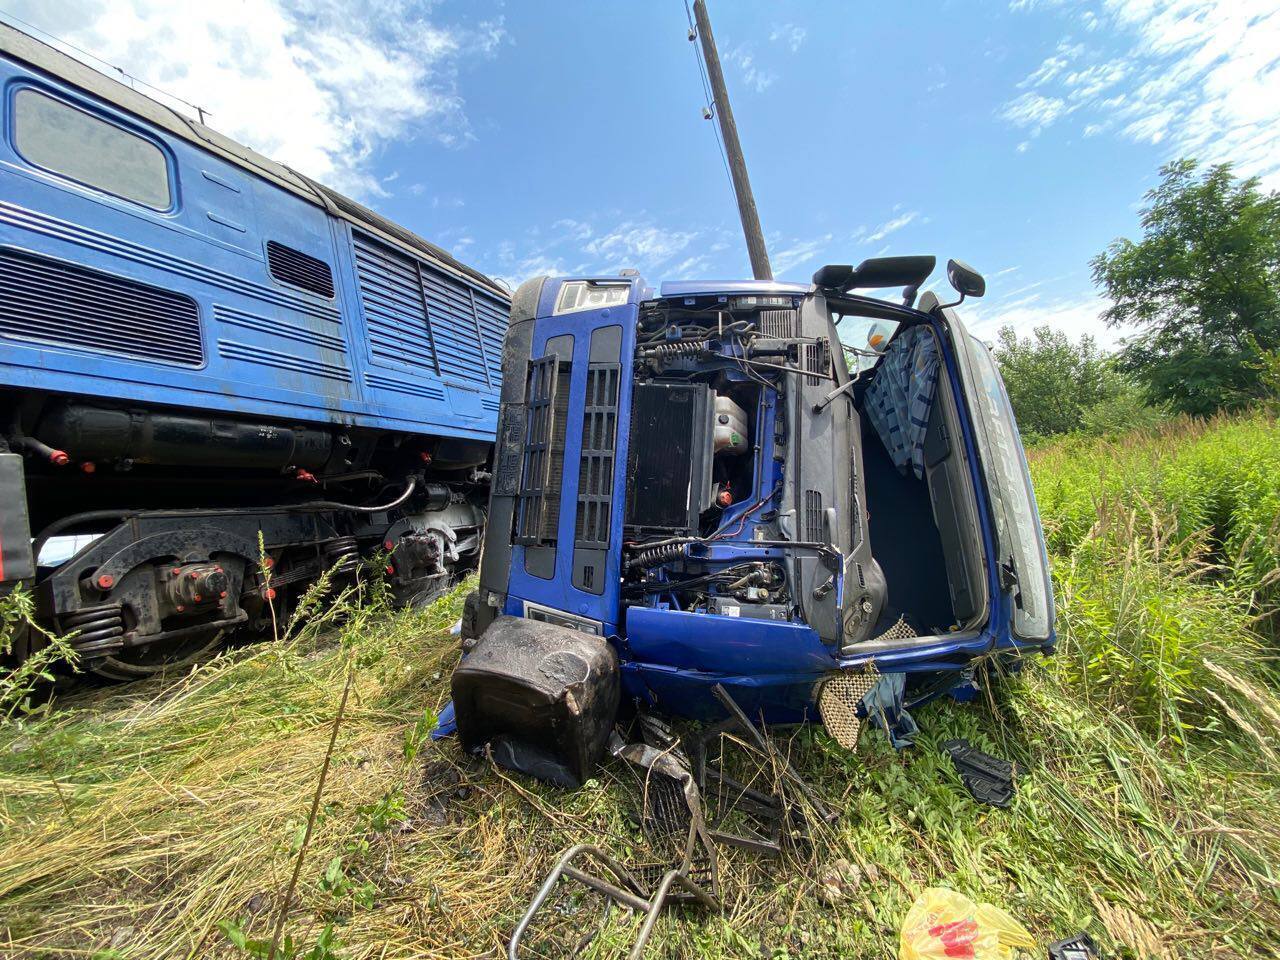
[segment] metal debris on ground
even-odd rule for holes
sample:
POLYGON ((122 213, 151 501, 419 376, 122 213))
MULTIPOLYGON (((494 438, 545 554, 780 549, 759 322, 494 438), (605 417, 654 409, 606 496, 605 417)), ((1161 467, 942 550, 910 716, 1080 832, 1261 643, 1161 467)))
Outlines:
POLYGON ((1048 948, 1048 954, 1049 960, 1100 960, 1101 956, 1094 941, 1087 933, 1082 932, 1073 937, 1051 943, 1048 948))
MULTIPOLYGON (((643 919, 628 956, 640 959, 663 907, 678 904, 721 910, 716 843, 722 843, 770 856, 781 856, 786 842, 811 842, 813 831, 833 822, 837 815, 827 807, 769 738, 753 724, 728 691, 718 684, 713 691, 728 713, 728 718, 688 738, 690 759, 678 734, 653 715, 641 714, 634 725, 640 740, 627 744, 615 730, 610 739, 609 753, 625 762, 635 779, 637 807, 635 818, 644 835, 651 860, 624 865, 593 844, 579 844, 565 851, 534 897, 511 937, 508 960, 520 959, 523 947, 543 934, 533 922, 541 915, 551 915, 550 924, 566 919, 546 907, 561 880, 572 880, 604 899, 603 916, 591 931, 577 930, 580 952, 609 925, 614 904, 637 912, 643 919), (711 814, 703 809, 706 796, 711 814)), ((841 873, 842 890, 856 887, 851 866, 841 873)), ((523 955, 532 955, 537 949, 529 946, 523 955)))
POLYGON ((780 786, 795 791, 809 808, 813 816, 823 823, 830 823, 837 819, 838 813, 830 809, 819 797, 807 781, 797 772, 789 761, 750 719, 721 683, 713 686, 713 693, 729 713, 729 718, 711 729, 714 736, 721 736, 735 729, 742 735, 742 743, 755 749, 762 758, 768 759, 780 786))
POLYGON ((692 743, 695 777, 707 801, 709 834, 714 841, 774 857, 781 855, 785 841, 809 841, 813 823, 828 823, 836 818, 771 741, 755 726, 724 687, 717 684, 713 691, 730 716, 704 730, 692 743))
MULTIPOLYGON (((641 957, 660 912, 669 904, 697 905, 713 911, 720 910, 717 854, 706 827, 700 793, 678 739, 658 720, 641 716, 640 725, 645 742, 627 744, 614 732, 609 752, 628 763, 637 780, 638 819, 655 859, 638 865, 625 866, 592 844, 578 844, 564 853, 535 896, 513 934, 508 951, 509 960, 515 960, 535 918, 546 903, 562 878, 572 879, 607 898, 602 925, 607 922, 613 902, 640 913, 644 919, 628 956, 634 960, 641 957), (593 861, 597 871, 589 872, 577 864, 582 861, 593 861)), ((583 945, 593 939, 594 932, 585 938, 583 945)))
POLYGON ((1007 808, 1011 803, 1015 790, 1015 766, 1012 762, 995 757, 973 747, 967 739, 961 738, 945 742, 942 746, 951 758, 967 790, 977 801, 1001 808, 1007 808))

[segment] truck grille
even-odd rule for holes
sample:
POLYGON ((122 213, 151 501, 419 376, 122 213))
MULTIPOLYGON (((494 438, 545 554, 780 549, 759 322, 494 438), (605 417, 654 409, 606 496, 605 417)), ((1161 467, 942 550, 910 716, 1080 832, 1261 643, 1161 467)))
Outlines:
POLYGON ((566 424, 571 365, 553 355, 529 362, 527 390, 527 430, 522 475, 516 542, 523 545, 555 544, 560 510, 559 501, 563 475, 564 436, 566 424))
POLYGON ((197 303, 186 296, 53 259, 8 249, 0 249, 0 335, 14 339, 91 350, 148 361, 198 367, 204 363, 197 303))
POLYGON ((588 367, 586 400, 583 419, 575 537, 577 547, 602 548, 608 546, 612 500, 614 455, 618 404, 620 368, 618 364, 592 364, 588 367))

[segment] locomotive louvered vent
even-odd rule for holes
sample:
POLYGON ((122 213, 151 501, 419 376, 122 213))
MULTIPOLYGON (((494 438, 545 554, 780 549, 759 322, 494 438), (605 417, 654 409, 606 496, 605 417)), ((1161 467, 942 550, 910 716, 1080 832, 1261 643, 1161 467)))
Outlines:
POLYGON ((273 278, 280 282, 330 299, 334 297, 335 291, 331 268, 324 261, 274 241, 268 241, 266 245, 270 272, 273 278))
POLYGON ((495 395, 501 384, 501 357, 510 304, 444 270, 355 230, 353 234, 356 271, 368 331, 370 352, 375 364, 436 376, 450 382, 482 387, 495 395))
POLYGON ((825 543, 824 533, 823 500, 821 492, 816 490, 806 490, 804 494, 803 529, 803 540, 812 543, 825 543))
POLYGON ((620 368, 618 364, 591 364, 588 369, 586 399, 583 418, 575 535, 576 547, 603 548, 608 545, 612 502, 613 474, 620 368))
POLYGON ((101 272, 14 250, 0 250, 0 336, 96 351, 153 361, 200 367, 204 362, 197 304, 188 297, 101 272))
POLYGON ((759 313, 759 326, 762 337, 770 339, 788 339, 797 336, 796 328, 797 324, 797 310, 766 310, 759 313))
POLYGON ((570 364, 553 355, 530 362, 527 386, 528 421, 520 493, 520 506, 516 542, 525 545, 555 544, 560 509, 559 502, 563 473, 564 439, 570 382, 570 364))

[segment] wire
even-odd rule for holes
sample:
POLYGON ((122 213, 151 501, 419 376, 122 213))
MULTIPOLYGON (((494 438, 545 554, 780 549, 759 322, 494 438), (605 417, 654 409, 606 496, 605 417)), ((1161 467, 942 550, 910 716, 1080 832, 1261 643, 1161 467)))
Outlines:
MULTIPOLYGON (((695 60, 701 79, 706 104, 711 114, 710 119, 718 114, 718 105, 713 97, 699 44, 693 43, 695 60)), ((721 138, 718 121, 713 126, 713 130, 722 161, 725 174, 730 186, 731 192, 736 198, 736 191, 727 157, 727 153, 721 138)), ((698 34, 697 29, 688 0, 684 0, 684 5, 689 25, 689 37, 692 41, 698 34)))
POLYGON ((136 83, 165 97, 190 107, 200 115, 200 122, 204 124, 204 117, 211 112, 196 104, 168 92, 129 73, 122 68, 46 30, 16 16, 6 10, 0 9, 0 16, 49 38, 59 44, 112 69, 130 81, 130 86, 136 83))
POLYGON ((304 503, 285 506, 284 510, 312 512, 343 511, 365 514, 382 513, 398 507, 407 501, 413 493, 417 485, 417 477, 411 477, 404 491, 394 500, 386 504, 368 507, 344 504, 332 501, 311 501, 304 503))
POLYGON ((718 531, 706 538, 710 541, 720 540, 730 536, 737 536, 744 529, 747 518, 772 500, 779 494, 781 487, 777 486, 739 516, 736 529, 731 532, 725 531, 718 531))

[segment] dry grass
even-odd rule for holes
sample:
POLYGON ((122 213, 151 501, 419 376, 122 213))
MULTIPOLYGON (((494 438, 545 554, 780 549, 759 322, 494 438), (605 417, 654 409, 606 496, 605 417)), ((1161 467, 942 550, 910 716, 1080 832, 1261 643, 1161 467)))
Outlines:
MULTIPOLYGON (((1234 571, 1205 571, 1204 540, 1169 528, 1167 504, 1153 499, 1145 515, 1124 502, 1107 505, 1058 557, 1062 653, 1002 681, 977 705, 936 704, 917 711, 923 734, 915 749, 895 754, 878 734, 865 736, 856 756, 843 752, 820 730, 806 729, 787 740, 793 761, 843 817, 818 848, 774 863, 734 850, 723 854, 724 914, 672 913, 659 923, 648 957, 831 957, 896 955, 898 925, 923 887, 941 884, 1006 907, 1043 943, 1087 928, 1116 956, 1204 957, 1279 956, 1280 879, 1280 727, 1272 641, 1259 635, 1252 595, 1234 571), (955 735, 1020 763, 1026 771, 1009 812, 979 806, 967 796, 939 745, 955 735), (836 902, 820 892, 838 870, 836 902)), ((244 957, 218 926, 226 921, 269 939, 292 869, 348 670, 355 676, 297 893, 286 909, 286 932, 308 947, 332 923, 342 958, 495 957, 559 849, 595 837, 624 859, 643 859, 644 840, 631 821, 631 775, 609 764, 582 790, 567 793, 512 777, 460 753, 454 742, 421 742, 425 716, 442 706, 457 647, 447 628, 459 614, 459 593, 426 610, 391 613, 374 601, 281 642, 230 650, 187 675, 64 696, 50 710, 0 728, 0 955, 19 957, 173 958, 244 957)), ((542 956, 566 956, 592 903, 560 903, 557 939, 540 944, 542 956)), ((636 925, 620 912, 583 956, 616 956, 636 925)), ((1215 442, 1213 430, 1196 430, 1187 444, 1215 442)))

